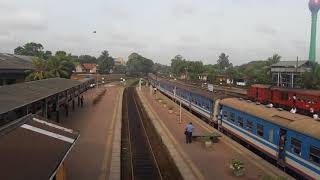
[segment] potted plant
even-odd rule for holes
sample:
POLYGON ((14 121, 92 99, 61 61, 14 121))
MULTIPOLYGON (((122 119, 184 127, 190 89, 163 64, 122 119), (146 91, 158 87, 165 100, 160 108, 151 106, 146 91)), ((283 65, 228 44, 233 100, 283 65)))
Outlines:
POLYGON ((232 169, 235 176, 240 176, 244 175, 245 170, 244 165, 244 163, 240 160, 235 159, 233 160, 232 161, 230 167, 232 169))
POLYGON ((168 109, 169 114, 172 114, 173 112, 174 107, 173 106, 169 106, 168 109))

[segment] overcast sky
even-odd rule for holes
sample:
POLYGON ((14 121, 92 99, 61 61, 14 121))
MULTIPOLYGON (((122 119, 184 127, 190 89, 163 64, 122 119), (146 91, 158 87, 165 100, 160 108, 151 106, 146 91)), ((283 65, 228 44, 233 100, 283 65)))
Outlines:
MULTIPOLYGON (((12 53, 15 47, 32 41, 42 43, 47 50, 64 50, 76 55, 85 54, 97 55, 106 48, 113 57, 126 57, 133 52, 137 52, 144 56, 164 64, 169 64, 171 59, 178 53, 191 60, 200 60, 206 63, 215 63, 219 54, 223 52, 228 54, 232 63, 241 64, 253 60, 265 59, 274 53, 278 53, 286 60, 295 60, 297 55, 302 59, 306 59, 308 55, 311 16, 308 7, 308 0, 164 0, 0 0, 0 52, 7 52, 12 53), (96 30, 96 34, 91 33, 96 30)), ((319 37, 317 51, 320 52, 319 37)))

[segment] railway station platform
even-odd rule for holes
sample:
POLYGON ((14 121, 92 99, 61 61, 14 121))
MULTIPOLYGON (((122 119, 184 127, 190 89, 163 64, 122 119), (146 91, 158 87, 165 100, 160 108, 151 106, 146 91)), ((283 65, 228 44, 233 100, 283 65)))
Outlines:
POLYGON ((113 179, 120 179, 120 155, 121 133, 121 122, 122 114, 121 114, 123 87, 121 86, 110 84, 108 84, 103 87, 94 88, 84 93, 84 107, 78 110, 71 116, 61 119, 61 123, 66 127, 79 130, 81 135, 76 145, 66 160, 66 179, 71 180, 83 180, 94 179, 98 180, 113 179), (105 87, 107 90, 105 94, 98 103, 93 104, 93 100, 105 87))
POLYGON ((227 137, 186 110, 182 108, 182 123, 178 122, 176 117, 179 111, 179 106, 171 100, 159 92, 155 95, 152 94, 148 87, 142 87, 141 91, 137 89, 140 98, 149 115, 151 120, 159 131, 161 136, 176 164, 185 179, 271 179, 281 177, 288 179, 292 179, 290 176, 264 160, 236 142, 227 137), (190 122, 192 122, 194 127, 194 133, 211 133, 213 132, 220 133, 222 136, 217 143, 213 143, 210 147, 206 147, 202 141, 193 141, 192 144, 186 144, 184 132, 185 126, 190 122), (244 164, 245 168, 245 175, 237 178, 233 173, 230 166, 233 159, 241 160, 244 164), (167 104, 167 106, 172 106, 175 113, 169 113, 167 108, 163 107, 163 104, 159 103, 155 98, 162 98, 167 104))

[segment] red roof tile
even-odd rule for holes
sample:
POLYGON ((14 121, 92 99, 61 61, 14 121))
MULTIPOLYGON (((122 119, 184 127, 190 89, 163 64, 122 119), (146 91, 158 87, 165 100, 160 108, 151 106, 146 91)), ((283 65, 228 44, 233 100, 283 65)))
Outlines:
POLYGON ((98 64, 90 63, 85 63, 81 65, 87 70, 90 70, 96 67, 97 65, 98 64))

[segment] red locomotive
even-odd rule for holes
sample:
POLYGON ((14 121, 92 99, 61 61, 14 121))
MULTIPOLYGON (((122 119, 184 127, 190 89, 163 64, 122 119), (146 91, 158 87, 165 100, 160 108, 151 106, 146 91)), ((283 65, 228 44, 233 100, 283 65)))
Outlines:
POLYGON ((286 109, 290 109, 294 106, 300 113, 307 114, 311 114, 320 112, 320 90, 315 90, 295 89, 291 89, 279 87, 276 87, 269 85, 256 84, 251 86, 247 93, 248 98, 252 100, 260 102, 264 104, 271 103, 277 107, 281 107, 286 109))

